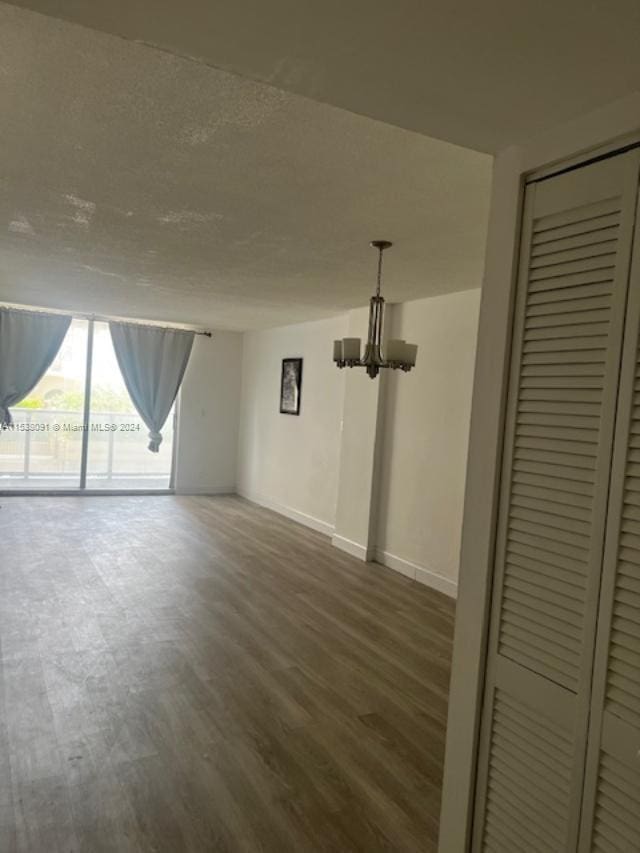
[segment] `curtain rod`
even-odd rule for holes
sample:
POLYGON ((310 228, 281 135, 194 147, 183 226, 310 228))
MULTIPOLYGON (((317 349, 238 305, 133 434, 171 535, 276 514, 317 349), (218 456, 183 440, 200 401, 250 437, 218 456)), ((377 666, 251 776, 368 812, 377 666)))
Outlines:
POLYGON ((212 331, 186 326, 168 325, 151 321, 144 321, 135 319, 104 315, 65 311, 58 309, 52 309, 26 306, 3 302, 0 302, 0 308, 5 308, 11 310, 39 314, 44 313, 67 316, 77 319, 91 320, 101 322, 117 322, 126 325, 142 326, 150 328, 165 329, 175 331, 192 331, 196 335, 212 338, 212 331))

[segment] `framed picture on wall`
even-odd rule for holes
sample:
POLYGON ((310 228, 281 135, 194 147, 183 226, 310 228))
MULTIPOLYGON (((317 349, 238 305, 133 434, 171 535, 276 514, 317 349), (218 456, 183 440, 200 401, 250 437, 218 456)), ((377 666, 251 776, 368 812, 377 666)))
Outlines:
POLYGON ((300 411, 302 373, 303 358, 284 358, 282 362, 280 401, 280 413, 292 415, 299 415, 300 411))

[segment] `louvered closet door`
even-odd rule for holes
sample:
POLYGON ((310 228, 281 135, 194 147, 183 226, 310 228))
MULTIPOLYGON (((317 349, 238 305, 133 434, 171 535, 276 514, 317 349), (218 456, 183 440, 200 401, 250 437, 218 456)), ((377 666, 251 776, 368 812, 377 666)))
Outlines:
POLYGON ((474 849, 502 853, 566 852, 577 849, 596 621, 617 392, 638 174, 638 153, 633 152, 528 186, 526 191, 505 434, 502 489, 498 522, 491 623, 480 746, 476 809, 474 817, 474 849))
POLYGON ((607 853, 640 853, 640 348, 640 227, 637 221, 621 376, 604 559, 594 674, 581 843, 580 850, 607 853))

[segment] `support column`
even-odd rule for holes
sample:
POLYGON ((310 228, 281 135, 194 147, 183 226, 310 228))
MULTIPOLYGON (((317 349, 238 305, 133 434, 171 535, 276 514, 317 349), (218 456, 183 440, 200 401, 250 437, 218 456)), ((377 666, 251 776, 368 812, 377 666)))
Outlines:
MULTIPOLYGON (((365 561, 373 559, 376 540, 379 474, 386 377, 384 369, 376 379, 369 378, 363 368, 345 368, 346 374, 341 437, 340 464, 335 528, 332 543, 337 547, 365 561)), ((363 337, 366 333, 368 318, 368 308, 351 311, 349 319, 349 335, 363 337)), ((392 306, 386 305, 388 326, 392 306)))

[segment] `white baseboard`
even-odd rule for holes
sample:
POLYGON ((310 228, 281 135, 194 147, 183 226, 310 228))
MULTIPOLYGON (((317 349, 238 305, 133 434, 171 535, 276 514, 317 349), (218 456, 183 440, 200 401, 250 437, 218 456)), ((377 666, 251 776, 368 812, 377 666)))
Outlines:
POLYGON ((245 499, 276 512, 316 531, 330 537, 332 536, 334 530, 334 526, 316 517, 279 503, 271 499, 259 494, 238 489, 235 492, 245 499))
POLYGON ((332 537, 332 544, 339 549, 363 561, 367 561, 370 555, 368 553, 366 547, 358 543, 340 535, 334 534, 332 537))
POLYGON ((458 583, 431 570, 394 555, 389 552, 381 550, 376 550, 375 557, 376 561, 387 567, 396 571, 414 580, 437 590, 453 598, 457 598, 458 583))
POLYGON ((216 486, 212 487, 202 486, 203 487, 197 486, 192 487, 188 486, 175 487, 175 494, 183 496, 210 496, 232 494, 236 494, 236 487, 235 486, 216 486))

